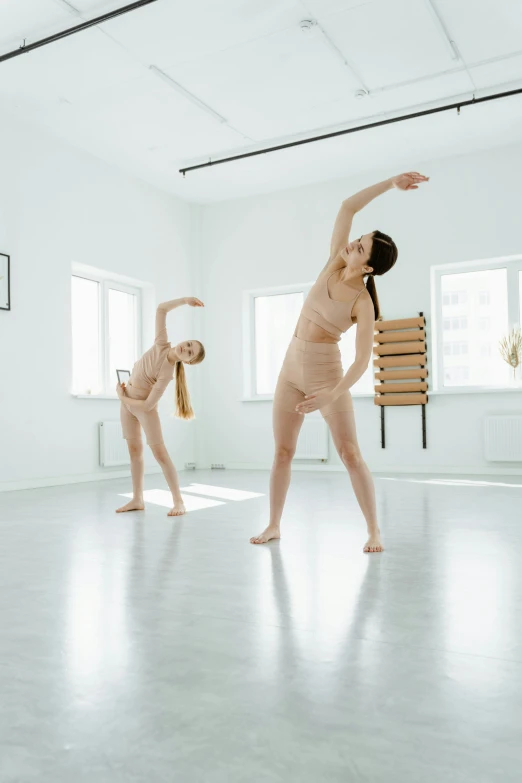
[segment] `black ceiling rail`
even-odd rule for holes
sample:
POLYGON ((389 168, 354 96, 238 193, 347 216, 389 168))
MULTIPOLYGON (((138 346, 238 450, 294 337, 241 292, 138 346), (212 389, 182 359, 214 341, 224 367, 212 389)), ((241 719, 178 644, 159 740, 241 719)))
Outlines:
POLYGON ((158 0, 138 0, 128 5, 119 8, 95 18, 84 22, 35 42, 27 45, 24 44, 17 49, 0 56, 0 63, 42 47, 112 19, 143 7, 157 1, 158 0))
POLYGON ((420 111, 392 118, 377 121, 358 126, 282 144, 258 150, 209 161, 180 169, 179 173, 184 175, 188 172, 260 155, 266 154, 302 145, 333 138, 391 124, 457 109, 459 115, 461 108, 522 94, 522 88, 512 90, 472 99, 420 111))

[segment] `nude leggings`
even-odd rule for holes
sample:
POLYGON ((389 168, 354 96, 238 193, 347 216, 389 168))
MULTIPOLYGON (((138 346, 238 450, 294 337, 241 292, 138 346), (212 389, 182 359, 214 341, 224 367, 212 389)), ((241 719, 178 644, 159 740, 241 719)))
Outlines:
MULTIPOLYGON (((289 412, 295 412, 296 405, 304 399, 305 395, 331 390, 337 385, 344 375, 341 360, 340 350, 337 344, 308 342, 294 336, 288 349, 278 380, 274 397, 274 404, 289 412)), ((338 412, 350 411, 354 408, 350 392, 346 391, 342 394, 332 403, 320 409, 321 414, 325 417, 338 412)))

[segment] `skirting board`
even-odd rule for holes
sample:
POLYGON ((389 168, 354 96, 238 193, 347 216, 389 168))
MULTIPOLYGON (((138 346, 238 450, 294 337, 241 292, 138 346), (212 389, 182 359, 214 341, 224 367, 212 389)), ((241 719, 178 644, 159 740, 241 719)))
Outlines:
MULTIPOLYGON (((481 475, 506 476, 510 475, 521 476, 522 466, 514 467, 465 467, 436 465, 428 466, 398 466, 394 464, 387 466, 380 466, 376 470, 369 465, 371 471, 374 475, 393 474, 451 475, 466 476, 481 475)), ((312 465, 300 464, 293 464, 292 471, 342 472, 346 470, 343 465, 326 465, 316 464, 312 465)), ((230 470, 270 470, 272 465, 261 463, 230 463, 225 466, 230 470)), ((198 469, 210 469, 210 465, 206 466, 198 465, 198 469)))
MULTIPOLYGON (((0 492, 16 491, 21 490, 43 488, 47 487, 65 485, 123 478, 130 478, 131 475, 130 470, 118 470, 108 472, 52 477, 40 479, 33 479, 0 483, 0 492)), ((162 472, 160 468, 145 468, 145 475, 157 474, 162 472)))

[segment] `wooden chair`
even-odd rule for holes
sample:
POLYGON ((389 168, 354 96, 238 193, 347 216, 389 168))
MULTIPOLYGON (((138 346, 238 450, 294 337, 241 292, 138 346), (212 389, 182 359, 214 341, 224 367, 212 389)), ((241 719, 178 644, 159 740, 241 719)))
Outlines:
POLYGON ((374 366, 376 370, 375 377, 380 383, 375 386, 375 404, 381 407, 381 446, 385 449, 385 408, 389 406, 422 405, 422 428, 423 448, 427 448, 426 435, 426 406, 428 402, 427 363, 425 320, 422 312, 419 317, 407 319, 376 322, 375 329, 374 366))

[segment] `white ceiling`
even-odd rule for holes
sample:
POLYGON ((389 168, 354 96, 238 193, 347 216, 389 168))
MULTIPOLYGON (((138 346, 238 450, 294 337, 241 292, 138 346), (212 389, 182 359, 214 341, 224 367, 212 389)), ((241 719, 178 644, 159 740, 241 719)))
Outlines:
MULTIPOLYGON (((289 187, 378 168, 415 167, 418 160, 520 141, 522 125, 522 95, 462 110, 461 115, 442 114, 188 173, 184 180, 177 171, 183 166, 427 107, 522 86, 522 0, 255 0, 159 0, 151 5, 0 64, 0 102, 4 109, 43 127, 64 140, 182 198, 203 203, 289 187), (222 122, 170 86, 151 66, 161 71, 226 120, 222 122), (301 31, 300 22, 308 18, 318 23, 307 34, 301 31), (370 95, 357 101, 355 92, 364 88, 370 95), (459 56, 454 58, 448 38, 455 42, 459 56)), ((0 55, 63 29, 126 4, 130 0, 2 0, 0 7, 0 55)))

